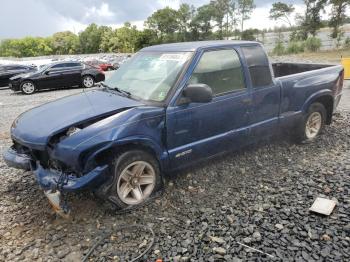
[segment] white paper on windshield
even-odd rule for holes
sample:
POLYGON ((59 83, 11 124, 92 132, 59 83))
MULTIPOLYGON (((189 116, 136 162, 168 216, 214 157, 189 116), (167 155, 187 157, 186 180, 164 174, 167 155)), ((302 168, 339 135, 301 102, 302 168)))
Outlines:
POLYGON ((168 61, 185 61, 187 59, 188 55, 188 54, 169 53, 165 54, 162 54, 159 59, 159 60, 168 61))

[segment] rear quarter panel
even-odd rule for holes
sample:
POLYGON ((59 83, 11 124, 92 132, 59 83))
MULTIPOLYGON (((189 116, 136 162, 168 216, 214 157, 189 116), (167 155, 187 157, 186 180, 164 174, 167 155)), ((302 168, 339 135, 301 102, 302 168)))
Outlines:
POLYGON ((313 101, 322 96, 331 96, 334 101, 341 96, 342 88, 342 84, 339 84, 342 78, 343 66, 332 66, 323 69, 315 70, 297 74, 276 78, 277 81, 280 81, 282 87, 280 112, 281 116, 305 112, 313 101))

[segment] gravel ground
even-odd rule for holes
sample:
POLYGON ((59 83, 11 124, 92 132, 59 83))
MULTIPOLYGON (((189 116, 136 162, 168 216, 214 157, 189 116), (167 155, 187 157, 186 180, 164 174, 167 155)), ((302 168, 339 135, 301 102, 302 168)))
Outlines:
MULTIPOLYGON (((93 261, 119 260, 124 261, 137 256, 151 242, 151 235, 146 231, 118 230, 118 225, 140 223, 153 228, 156 242, 144 261, 153 261, 157 258, 162 258, 166 261, 261 261, 269 260, 326 261, 350 261, 350 129, 349 88, 336 115, 332 125, 328 127, 318 140, 311 144, 295 145, 284 137, 261 143, 181 172, 167 178, 165 192, 162 197, 130 213, 117 214, 89 193, 70 195, 69 200, 73 209, 72 219, 68 220, 57 218, 52 212, 47 201, 31 173, 9 168, 0 159, 0 175, 2 179, 0 186, 0 261, 80 261, 99 236, 107 232, 112 233, 91 256, 93 261), (338 204, 331 216, 327 217, 310 213, 308 209, 318 195, 337 200, 338 204), (256 249, 264 253, 242 246, 243 244, 256 249)), ((0 145, 3 149, 10 145, 9 128, 14 118, 25 110, 60 97, 80 92, 81 88, 38 93, 31 96, 13 94, 8 90, 0 90, 0 145)))

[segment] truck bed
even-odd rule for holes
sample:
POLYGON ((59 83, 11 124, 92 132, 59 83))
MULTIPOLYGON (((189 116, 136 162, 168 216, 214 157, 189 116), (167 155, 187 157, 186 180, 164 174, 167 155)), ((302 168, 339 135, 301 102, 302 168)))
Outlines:
POLYGON ((309 71, 321 69, 323 68, 330 67, 334 66, 335 65, 305 63, 272 63, 273 72, 275 77, 281 77, 294 74, 301 73, 309 71))

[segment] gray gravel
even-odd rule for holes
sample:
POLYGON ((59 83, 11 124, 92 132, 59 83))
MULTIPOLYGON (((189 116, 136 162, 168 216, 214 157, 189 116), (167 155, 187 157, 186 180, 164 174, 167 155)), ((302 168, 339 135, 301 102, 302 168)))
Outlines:
MULTIPOLYGON (((173 175, 167 178, 165 195, 148 205, 128 214, 116 214, 88 192, 70 195, 69 200, 73 208, 72 220, 64 220, 56 217, 50 209, 47 201, 31 173, 9 168, 0 159, 0 174, 2 181, 0 185, 0 261, 79 261, 103 232, 115 232, 115 238, 106 240, 92 256, 95 261, 118 260, 123 261, 137 255, 150 242, 150 236, 141 232, 128 232, 121 234, 116 231, 118 225, 140 223, 151 226, 156 234, 155 245, 144 260, 151 261, 161 257, 166 261, 252 261, 277 260, 318 261, 350 261, 350 111, 344 106, 336 113, 334 122, 317 141, 311 144, 295 145, 284 137, 270 141, 265 141, 238 152, 227 155, 173 175), (338 205, 329 218, 308 212, 309 208, 317 196, 338 200, 338 205), (240 244, 249 246, 264 253, 245 247, 240 244)), ((13 94, 8 90, 0 90, 1 125, 0 129, 1 147, 7 147, 10 143, 8 130, 14 118, 23 111, 53 99, 83 91, 80 88, 37 93, 31 96, 13 94)), ((342 104, 348 105, 350 100, 343 99, 342 104)))

